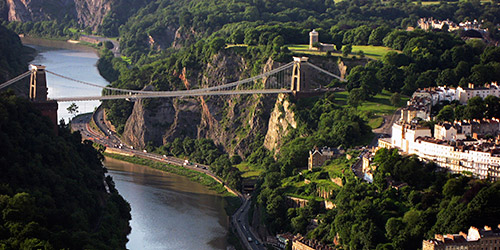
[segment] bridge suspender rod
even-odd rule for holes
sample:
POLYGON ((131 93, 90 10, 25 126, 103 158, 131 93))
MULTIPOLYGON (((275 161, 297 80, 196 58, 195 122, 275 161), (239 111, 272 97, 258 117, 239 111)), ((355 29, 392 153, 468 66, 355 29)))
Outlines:
POLYGON ((31 71, 28 71, 24 73, 3 83, 0 85, 0 89, 2 89, 9 86, 10 85, 30 75, 31 73, 31 71))
POLYGON ((308 65, 319 71, 320 71, 328 75, 338 79, 343 82, 347 81, 345 79, 340 77, 325 70, 311 63, 307 62, 304 62, 308 65))

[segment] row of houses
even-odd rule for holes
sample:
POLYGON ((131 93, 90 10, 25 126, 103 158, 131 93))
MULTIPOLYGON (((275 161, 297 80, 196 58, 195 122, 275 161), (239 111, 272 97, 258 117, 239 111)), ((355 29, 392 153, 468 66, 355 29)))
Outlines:
POLYGON ((446 168, 453 172, 460 173, 468 173, 483 179, 500 180, 500 142, 498 133, 500 130, 500 122, 496 119, 485 119, 479 120, 450 123, 440 123, 435 126, 434 136, 432 136, 431 129, 420 125, 416 123, 408 123, 401 121, 394 123, 392 127, 392 138, 379 138, 379 148, 383 147, 388 148, 398 148, 402 154, 414 154, 424 161, 432 161, 436 163, 441 167, 446 168), (496 139, 491 137, 496 135, 496 139))
POLYGON ((431 120, 431 113, 432 107, 440 103, 447 102, 457 101, 461 104, 466 104, 469 99, 477 96, 483 98, 483 99, 490 95, 500 97, 500 88, 496 82, 482 86, 476 86, 471 83, 466 87, 451 88, 444 86, 435 87, 431 88, 419 89, 414 92, 411 99, 408 102, 406 107, 401 110, 401 119, 406 122, 411 122, 414 118, 419 118, 427 121, 431 120))
POLYGON ((448 31, 463 30, 482 30, 482 26, 481 23, 476 20, 470 21, 461 22, 458 24, 448 19, 444 20, 438 20, 431 17, 432 18, 420 18, 417 23, 420 28, 424 30, 437 30, 435 29, 442 30, 446 25, 448 30, 448 31))

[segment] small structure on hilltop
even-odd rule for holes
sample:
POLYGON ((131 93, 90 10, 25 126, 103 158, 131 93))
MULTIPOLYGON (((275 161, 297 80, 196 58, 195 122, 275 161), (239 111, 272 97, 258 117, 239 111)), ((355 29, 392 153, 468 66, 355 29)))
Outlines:
POLYGON ((484 226, 484 228, 480 229, 474 227, 470 227, 467 235, 463 232, 456 234, 450 234, 444 235, 436 234, 435 239, 427 240, 423 240, 422 247, 423 250, 460 249, 500 249, 500 225, 498 225, 497 228, 492 229, 492 228, 488 226, 484 226))
POLYGON ((330 44, 320 43, 319 40, 319 34, 314 28, 309 34, 310 37, 309 42, 309 49, 312 50, 317 50, 325 52, 330 51, 335 51, 335 46, 334 44, 330 44), (319 48, 314 46, 319 45, 319 48))

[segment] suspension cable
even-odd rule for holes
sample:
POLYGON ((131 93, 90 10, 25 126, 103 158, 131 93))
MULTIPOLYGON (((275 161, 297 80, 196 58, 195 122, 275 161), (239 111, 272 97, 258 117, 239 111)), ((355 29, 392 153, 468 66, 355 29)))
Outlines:
POLYGON ((10 85, 26 77, 31 74, 31 71, 27 71, 1 84, 0 85, 0 89, 2 89, 9 86, 10 85))
POLYGON ((308 62, 304 62, 315 69, 328 75, 338 79, 343 82, 347 81, 343 78, 338 76, 323 69, 311 63, 308 62))

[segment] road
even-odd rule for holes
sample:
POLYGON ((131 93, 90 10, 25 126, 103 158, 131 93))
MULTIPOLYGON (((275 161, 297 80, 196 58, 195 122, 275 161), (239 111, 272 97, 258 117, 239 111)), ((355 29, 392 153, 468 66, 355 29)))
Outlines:
POLYGON ((81 35, 81 37, 86 37, 97 40, 104 43, 105 41, 109 41, 113 44, 114 48, 110 50, 113 52, 115 57, 120 57, 120 51, 119 42, 115 40, 104 37, 89 35, 81 35))
MULTIPOLYGON (((106 146, 115 150, 141 157, 158 161, 173 165, 180 166, 193 170, 207 174, 221 183, 224 181, 211 172, 209 166, 202 164, 195 163, 185 164, 185 160, 175 157, 156 154, 135 149, 125 144, 104 124, 103 111, 100 106, 93 114, 82 115, 75 118, 71 121, 71 127, 73 131, 80 131, 83 139, 87 139, 106 146), (97 127, 102 131, 97 132, 90 128, 89 124, 93 115, 97 127)), ((242 205, 231 218, 231 223, 236 229, 241 241, 247 249, 256 250, 263 250, 265 249, 260 240, 257 240, 256 234, 252 229, 248 221, 248 213, 251 202, 249 195, 243 195, 236 190, 232 190, 229 186, 224 185, 228 191, 238 196, 243 201, 242 205), (251 237, 251 241, 247 240, 251 237)))

